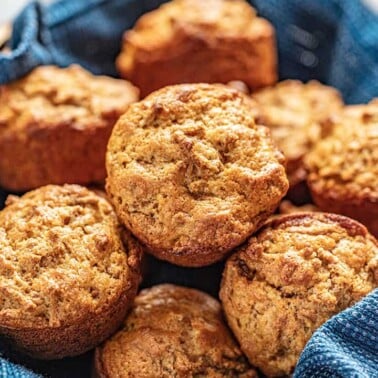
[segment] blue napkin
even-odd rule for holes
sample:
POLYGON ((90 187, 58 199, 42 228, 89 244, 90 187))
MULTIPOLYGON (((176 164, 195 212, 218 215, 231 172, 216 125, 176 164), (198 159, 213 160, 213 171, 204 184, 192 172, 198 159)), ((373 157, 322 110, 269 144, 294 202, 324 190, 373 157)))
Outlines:
MULTIPOLYGON (((277 32, 279 55, 279 78, 317 79, 336 87, 341 91, 347 103, 366 102, 378 94, 378 17, 369 11, 359 0, 250 0, 262 16, 273 22, 277 32)), ((119 52, 123 31, 131 27, 137 18, 145 12, 155 8, 165 1, 153 0, 61 0, 47 6, 32 1, 15 20, 10 46, 13 51, 9 54, 0 54, 0 84, 19 78, 40 64, 56 64, 62 66, 77 62, 94 73, 118 76, 113 62, 119 52)), ((295 372, 295 377, 361 377, 378 378, 378 290, 351 308, 330 319, 315 333, 302 354, 295 372)), ((38 377, 37 375, 0 357, 0 378, 38 377)))
POLYGON ((12 363, 5 359, 0 357, 0 377, 3 378, 41 378, 41 376, 32 372, 29 370, 21 366, 12 363))
MULTIPOLYGON (((250 0, 261 15, 270 20, 276 27, 279 51, 279 68, 280 78, 297 78, 302 80, 317 79, 340 89, 347 103, 367 102, 373 97, 378 95, 378 17, 357 0, 250 0)), ((37 65, 53 63, 64 66, 74 63, 78 63, 95 73, 100 73, 117 76, 113 61, 119 52, 123 31, 131 27, 139 16, 165 2, 160 0, 60 0, 47 7, 32 1, 14 22, 14 32, 10 45, 14 52, 10 55, 0 54, 0 84, 24 75, 37 65)))
POLYGON ((270 20, 276 27, 279 51, 279 69, 281 78, 295 78, 306 81, 314 78, 338 88, 342 92, 344 99, 347 103, 358 103, 367 102, 373 97, 378 97, 378 16, 370 11, 358 0, 251 0, 261 15, 270 20))

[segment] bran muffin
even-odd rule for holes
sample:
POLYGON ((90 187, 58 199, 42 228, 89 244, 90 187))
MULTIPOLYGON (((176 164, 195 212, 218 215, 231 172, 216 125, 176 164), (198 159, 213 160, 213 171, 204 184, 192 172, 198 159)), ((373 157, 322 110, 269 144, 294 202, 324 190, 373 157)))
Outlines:
POLYGON ((287 172, 291 189, 306 179, 306 175, 303 165, 303 158, 312 148, 317 141, 321 138, 323 133, 328 131, 325 125, 331 115, 341 109, 343 104, 340 94, 336 89, 323 85, 316 81, 305 83, 295 80, 286 80, 270 88, 263 89, 251 95, 258 105, 258 112, 256 122, 268 126, 271 130, 273 139, 275 140, 287 159, 287 172))
POLYGON ((314 331, 332 316, 353 304, 378 286, 378 245, 376 239, 370 235, 365 227, 356 221, 340 215, 313 212, 282 216, 269 222, 238 251, 226 263, 221 286, 220 297, 229 324, 250 362, 268 376, 281 376, 290 374, 294 369, 300 354, 314 331))
POLYGON ((24 191, 48 184, 60 184, 69 183, 86 184, 103 181, 105 177, 105 154, 107 142, 114 124, 130 103, 138 100, 138 90, 128 82, 107 77, 94 76, 77 65, 62 69, 54 66, 43 66, 35 69, 25 77, 7 85, 0 86, 0 186, 13 191, 24 191))
POLYGON ((358 220, 367 226, 374 235, 378 237, 378 102, 374 101, 368 104, 346 107, 344 112, 333 119, 333 133, 328 137, 318 143, 312 152, 306 159, 306 165, 309 173, 307 181, 314 201, 319 208, 325 211, 343 214, 358 220))
POLYGON ((131 105, 115 126, 108 145, 106 165, 108 174, 106 188, 118 215, 130 231, 158 258, 183 266, 204 266, 219 260, 227 253, 242 242, 273 212, 288 189, 283 156, 274 145, 267 128, 256 126, 243 94, 222 85, 188 84, 167 87, 152 94, 140 102, 131 105))
POLYGON ((142 16, 137 22, 133 29, 124 34, 122 50, 115 63, 121 76, 134 82, 141 90, 141 95, 144 96, 162 87, 173 84, 205 82, 210 83, 226 83, 232 80, 241 80, 254 89, 275 83, 277 79, 277 66, 275 32, 272 26, 267 20, 257 17, 254 9, 245 0, 174 0, 142 16))
POLYGON ((140 279, 139 270, 141 251, 139 245, 131 236, 124 233, 109 201, 84 188, 76 185, 57 186, 49 185, 30 192, 21 197, 9 196, 7 206, 0 213, 0 336, 17 349, 34 357, 45 359, 53 359, 80 354, 94 347, 112 334, 124 319, 137 290, 140 279))
POLYGON ((251 368, 224 322, 219 302, 205 293, 196 290, 178 286, 163 284, 142 291, 136 298, 131 311, 120 331, 96 350, 95 357, 95 365, 97 376, 101 378, 126 377, 159 377, 163 378, 176 377, 257 377, 255 370, 251 368))

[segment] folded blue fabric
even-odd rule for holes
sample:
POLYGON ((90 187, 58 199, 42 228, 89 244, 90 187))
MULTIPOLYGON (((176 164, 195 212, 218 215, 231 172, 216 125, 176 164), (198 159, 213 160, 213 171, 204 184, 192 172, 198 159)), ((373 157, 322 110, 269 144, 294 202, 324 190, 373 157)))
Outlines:
MULTIPOLYGON (((270 20, 277 30, 280 79, 295 78, 302 80, 317 79, 334 86, 341 90, 345 100, 349 103, 366 102, 378 94, 378 18, 357 0, 250 0, 261 15, 270 20)), ((131 27, 139 16, 166 1, 158 0, 60 0, 48 6, 42 5, 35 1, 30 3, 15 20, 13 33, 10 43, 11 53, 5 54, 0 53, 0 84, 19 78, 40 64, 56 64, 62 66, 77 63, 97 74, 117 75, 114 64, 115 58, 119 52, 123 31, 131 27)), ((295 377, 365 377, 373 378, 378 376, 378 290, 356 305, 329 320, 315 333, 303 352, 295 372, 295 377)), ((0 378, 33 377, 37 375, 0 357, 0 378)))
MULTIPOLYGON (((269 19, 274 25, 277 31, 279 54, 280 78, 297 78, 302 80, 317 79, 334 86, 341 90, 347 103, 367 102, 373 97, 378 95, 378 17, 357 0, 250 0, 261 15, 269 19)), ((166 1, 158 0, 61 0, 48 6, 41 5, 37 2, 32 2, 27 6, 14 23, 14 33, 10 44, 13 50, 10 55, 0 54, 0 84, 22 76, 38 65, 52 63, 64 66, 74 63, 78 63, 95 73, 101 73, 116 76, 114 61, 119 51, 123 31, 131 27, 135 21, 141 14, 154 8, 166 1)))
POLYGON ((279 66, 281 78, 295 78, 306 81, 314 78, 338 88, 342 92, 344 99, 347 103, 356 103, 367 102, 373 97, 378 96, 378 16, 367 9, 360 1, 356 0, 252 0, 251 2, 256 6, 260 14, 270 20, 276 27, 279 51, 279 66))

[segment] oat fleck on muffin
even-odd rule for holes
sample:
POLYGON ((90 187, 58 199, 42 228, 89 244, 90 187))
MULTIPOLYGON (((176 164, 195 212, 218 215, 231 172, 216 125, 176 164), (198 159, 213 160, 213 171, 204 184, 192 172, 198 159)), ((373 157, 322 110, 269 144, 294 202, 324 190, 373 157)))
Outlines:
POLYGON ((130 80, 140 87, 142 96, 165 86, 174 84, 203 82, 212 83, 226 83, 233 80, 241 80, 254 89, 275 83, 277 79, 277 65, 275 35, 273 27, 267 20, 257 17, 254 9, 245 0, 175 0, 163 5, 159 8, 142 16, 137 22, 133 29, 125 33, 122 50, 116 63, 121 76, 130 80))
POLYGON ((253 116, 243 94, 222 85, 191 84, 167 87, 150 95, 142 101, 131 105, 115 126, 109 142, 107 154, 107 191, 121 220, 148 248, 157 257, 182 266, 201 266, 213 263, 242 242, 262 224, 275 209, 288 189, 283 157, 272 142, 267 128, 255 125, 253 116))
POLYGON ((306 159, 306 163, 309 174, 307 181, 314 201, 322 210, 346 215, 358 220, 367 226, 374 235, 378 237, 378 100, 365 105, 347 106, 342 114, 333 120, 334 126, 334 132, 328 137, 318 143, 313 151, 306 159))
POLYGON ((268 223, 227 261, 221 286, 220 297, 229 324, 250 362, 268 376, 281 376, 290 374, 294 369, 300 354, 314 331, 332 316, 352 305, 378 286, 378 245, 376 240, 361 223, 340 215, 313 212, 282 216, 268 223))
POLYGON ((46 186, 30 192, 19 198, 13 196, 8 198, 8 205, 0 213, 0 335, 17 349, 36 358, 52 359, 78 355, 92 348, 114 333, 124 319, 135 295, 140 278, 139 269, 141 251, 136 241, 130 236, 123 233, 113 209, 108 201, 85 188, 75 185, 46 186))
POLYGON ((323 85, 316 81, 305 83, 294 80, 286 80, 274 86, 252 94, 252 98, 256 101, 259 109, 256 122, 269 127, 275 140, 287 159, 287 171, 291 188, 305 180, 306 176, 303 164, 303 158, 321 137, 323 132, 329 132, 324 124, 333 113, 338 112, 343 104, 340 94, 336 89, 323 85))
POLYGON ((205 293, 192 289, 166 284, 143 290, 136 298, 132 309, 121 330, 109 340, 96 350, 95 359, 96 373, 100 378, 127 377, 159 377, 163 378, 178 377, 220 377, 257 377, 255 370, 250 367, 224 322, 219 302, 205 293))
POLYGON ((67 183, 88 184, 105 180, 105 156, 106 146, 114 124, 130 103, 138 100, 138 90, 128 82, 102 76, 94 76, 77 65, 62 69, 54 66, 43 66, 35 69, 25 77, 12 83, 0 87, 0 186, 13 191, 24 191, 48 184, 62 184, 67 183))

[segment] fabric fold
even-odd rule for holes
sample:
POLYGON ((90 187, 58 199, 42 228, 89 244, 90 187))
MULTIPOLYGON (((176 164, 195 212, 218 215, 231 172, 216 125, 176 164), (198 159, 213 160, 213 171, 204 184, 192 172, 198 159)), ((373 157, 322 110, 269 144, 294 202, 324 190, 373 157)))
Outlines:
POLYGON ((294 374, 294 378, 308 378, 312 377, 323 378, 335 377, 336 378, 373 378, 378 377, 378 288, 376 290, 352 307, 340 313, 332 318, 316 331, 306 346, 300 358, 294 374))
POLYGON ((26 74, 33 68, 40 65, 51 64, 54 60, 49 50, 48 45, 49 33, 44 24, 43 16, 44 10, 42 6, 36 2, 30 2, 24 9, 16 19, 14 23, 12 36, 9 45, 12 51, 8 53, 0 53, 0 84, 4 84, 12 80, 18 79, 26 74))

